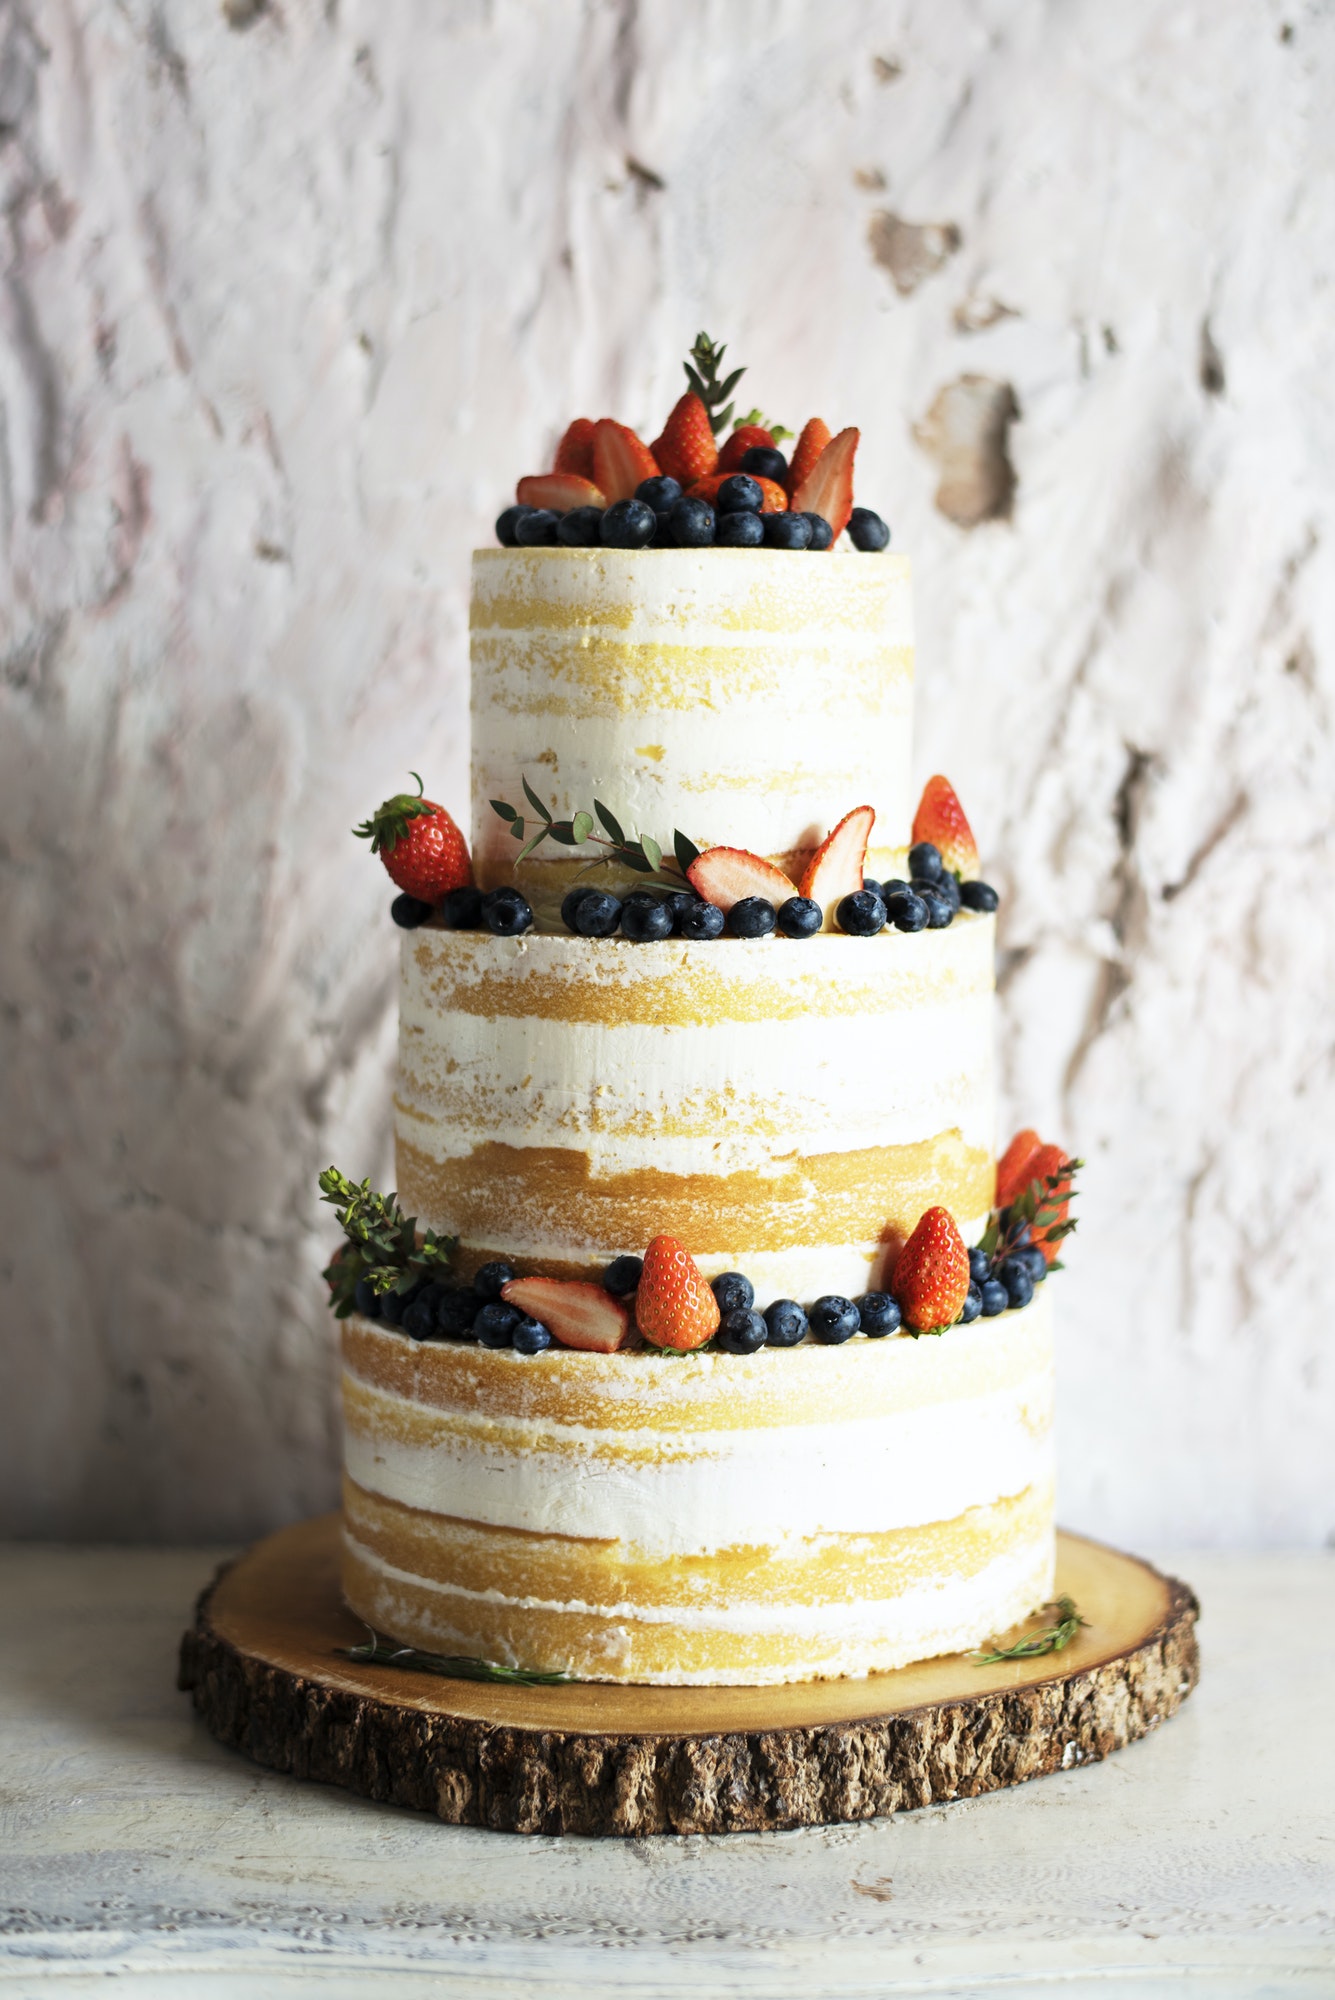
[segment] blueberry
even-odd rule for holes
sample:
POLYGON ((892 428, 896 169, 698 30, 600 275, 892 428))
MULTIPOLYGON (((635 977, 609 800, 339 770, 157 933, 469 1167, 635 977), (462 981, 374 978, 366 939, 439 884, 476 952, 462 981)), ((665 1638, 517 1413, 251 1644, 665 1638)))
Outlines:
POLYGON ((731 937, 754 939, 769 935, 775 930, 777 919, 774 907, 765 897, 753 896, 739 899, 727 914, 725 928, 731 937))
POLYGON ((437 1305, 436 1322, 438 1331, 450 1335, 471 1335, 474 1321, 484 1301, 479 1293, 471 1287, 446 1292, 437 1305))
POLYGON ((441 920, 445 928, 451 930, 477 929, 482 921, 482 893, 474 887, 466 886, 448 891, 441 899, 438 907, 441 920))
POLYGON ((884 901, 883 885, 878 881, 864 875, 862 882, 862 889, 878 896, 884 901))
POLYGON ((880 883, 880 892, 882 896, 882 900, 887 902, 892 893, 910 888, 910 884, 901 878, 889 878, 880 883))
POLYGON ((474 1332, 483 1346, 498 1349, 510 1346, 514 1329, 521 1316, 516 1309, 499 1300, 489 1300, 481 1306, 474 1322, 474 1332))
POLYGON ((808 1318, 802 1307, 791 1299, 780 1299, 771 1303, 765 1312, 764 1317, 768 1332, 768 1344, 775 1347, 794 1347, 804 1339, 808 1330, 808 1318))
POLYGON ((898 1303, 891 1295, 881 1292, 870 1292, 860 1297, 856 1302, 862 1331, 872 1338, 880 1338, 896 1332, 901 1324, 901 1313, 898 1303))
POLYGON ((847 934, 855 936, 873 936, 885 927, 886 919, 886 908, 880 896, 865 889, 844 896, 837 905, 835 914, 838 927, 847 934))
POLYGON ((929 915, 925 904, 919 896, 908 888, 891 891, 885 902, 888 921, 899 931, 911 933, 918 932, 927 926, 929 915))
POLYGON ((653 509, 638 499, 625 499, 613 503, 603 515, 601 525, 601 541, 606 546, 625 549, 637 549, 647 546, 656 531, 657 523, 653 509))
POLYGON ((615 934, 621 922, 622 908, 620 900, 609 892, 591 888, 584 892, 574 912, 574 928, 577 934, 584 937, 607 937, 615 934))
POLYGON ((527 931, 533 924, 533 912, 526 899, 518 890, 511 888, 499 888, 482 895, 482 917, 487 929, 495 936, 515 936, 527 931))
POLYGON ((590 885, 584 884, 570 889, 563 898, 560 910, 561 920, 568 930, 575 932, 577 928, 575 917, 577 909, 584 898, 593 892, 590 885))
POLYGON ((548 509, 529 509, 517 522, 515 528, 516 545, 521 547, 556 546, 559 517, 555 511, 548 509))
POLYGON ((831 524, 820 514, 808 511, 806 517, 812 523, 812 535, 809 547, 812 551, 823 551, 831 548, 833 540, 831 524))
POLYGON ((604 1272, 602 1281, 605 1289, 614 1296, 623 1297, 635 1291, 640 1281, 643 1268, 643 1259, 630 1255, 621 1255, 611 1261, 604 1272))
POLYGON ((715 539, 716 519, 714 509, 702 499, 686 497, 676 503, 669 515, 670 532, 675 543, 682 547, 700 547, 711 546, 715 539))
POLYGON ((971 911, 990 913, 997 909, 999 902, 998 892, 990 885, 980 880, 972 880, 960 884, 960 896, 963 906, 971 911))
POLYGON ((711 1281, 711 1286, 721 1314, 725 1315, 734 1310, 749 1309, 754 1305, 754 1288, 751 1283, 743 1274, 733 1271, 719 1275, 711 1281))
POLYGON ((676 919, 677 934, 685 939, 712 940, 722 935, 726 922, 725 913, 718 907, 702 901, 680 909, 676 919))
POLYGON ((1043 1282, 1048 1274, 1048 1265, 1042 1249, 1036 1244, 1024 1244, 1010 1254, 1023 1261, 1035 1285, 1043 1282))
POLYGON ((908 862, 911 876, 924 880, 936 880, 946 872, 938 847, 929 842, 918 842, 909 849, 908 862))
POLYGON ((847 526, 848 536, 856 549, 866 552, 877 552, 884 549, 890 541, 890 529, 881 517, 870 509, 853 507, 847 526))
POLYGON ((766 1321, 759 1312, 747 1307, 738 1307, 724 1314, 716 1338, 717 1346, 725 1352, 736 1354, 752 1354, 765 1344, 768 1334, 766 1321))
POLYGON ((403 892, 391 902, 391 916, 395 924, 406 929, 414 929, 426 922, 433 912, 433 905, 403 892))
POLYGON ((483 1300, 494 1300, 500 1297, 503 1286, 515 1279, 516 1271, 507 1261, 496 1259, 484 1263, 474 1275, 472 1286, 483 1300))
POLYGON ((777 913, 777 927, 781 934, 788 938, 805 939, 819 932, 823 923, 823 912, 820 906, 810 898, 795 895, 779 906, 777 913))
POLYGON ((991 1260, 987 1252, 976 1246, 969 1249, 968 1253, 970 1280, 973 1285, 979 1286, 986 1281, 991 1272, 991 1260))
POLYGON ((928 928, 941 929, 948 927, 953 920, 954 909, 950 900, 941 890, 934 886, 925 886, 915 891, 927 911, 928 928))
POLYGON ((571 510, 559 518, 557 530, 557 541, 564 546, 597 546, 601 540, 601 525, 604 511, 592 505, 586 505, 571 510))
POLYGON ((964 1324, 970 1323, 979 1316, 982 1310, 982 1294, 980 1286, 976 1283, 970 1283, 960 1314, 960 1322, 964 1324))
POLYGON ((369 1280, 364 1278, 356 1282, 354 1296, 355 1306, 359 1314, 369 1319, 378 1319, 381 1315, 381 1302, 369 1280))
POLYGON ((960 883, 953 873, 947 870, 932 886, 951 903, 952 912, 958 913, 962 900, 960 883))
POLYGON ((402 1331, 414 1340, 431 1339, 437 1331, 436 1315, 432 1306, 424 1299, 419 1299, 406 1308, 400 1320, 402 1331))
POLYGON ((517 528, 520 520, 535 510, 523 505, 513 505, 503 510, 495 522, 495 530, 498 540, 503 546, 512 547, 517 545, 517 528))
POLYGON ((671 548, 676 546, 671 529, 671 516, 669 512, 655 512, 655 531, 648 546, 652 548, 671 548))
POLYGON ((988 1317, 995 1316, 1005 1311, 1009 1303, 1009 1298, 1006 1287, 997 1279, 989 1279, 980 1287, 981 1307, 982 1315, 988 1317))
POLYGON ((752 446, 744 453, 740 463, 741 471, 754 477, 768 479, 782 485, 786 482, 789 469, 788 462, 783 453, 774 447, 762 446, 752 446))
POLYGON ((511 1331, 511 1344, 515 1352, 524 1355, 535 1355, 551 1347, 553 1343, 553 1336, 547 1327, 530 1316, 521 1315, 511 1331))
POLYGON ((749 511, 759 514, 762 508, 764 496, 762 490, 755 480, 743 474, 734 474, 725 479, 719 489, 715 501, 716 513, 721 517, 732 513, 749 511))
POLYGON ((1034 1282, 1023 1253, 1008 1255, 1002 1262, 998 1275, 1006 1290, 1010 1306, 1017 1309, 1027 1306, 1033 1298, 1034 1282))
POLYGON ((761 515, 765 545, 772 548, 797 551, 805 550, 810 546, 811 534, 810 522, 803 513, 775 512, 761 515))
POLYGON ((673 912, 664 900, 657 898, 639 901, 629 897, 622 905, 621 925, 622 935, 632 942, 646 942, 666 939, 672 935, 674 921, 673 912))
POLYGON ((809 1319, 811 1330, 816 1339, 823 1344, 841 1344, 859 1330, 859 1310, 848 1298, 838 1295, 824 1295, 816 1301, 810 1310, 809 1319))
POLYGON ((404 1295, 392 1290, 381 1294, 380 1300, 382 1321, 387 1325, 398 1327, 401 1323, 403 1313, 411 1301, 404 1295))
POLYGON ((764 542, 764 530, 760 513, 746 511, 718 516, 716 531, 716 542, 718 546, 733 547, 758 547, 764 542))
POLYGON ((658 475, 642 481, 635 491, 635 499, 650 507, 657 514, 669 513, 682 497, 682 488, 679 482, 670 476, 658 475))
POLYGON ((675 921, 683 911, 698 904, 701 900, 694 890, 670 891, 662 898, 672 912, 675 921))

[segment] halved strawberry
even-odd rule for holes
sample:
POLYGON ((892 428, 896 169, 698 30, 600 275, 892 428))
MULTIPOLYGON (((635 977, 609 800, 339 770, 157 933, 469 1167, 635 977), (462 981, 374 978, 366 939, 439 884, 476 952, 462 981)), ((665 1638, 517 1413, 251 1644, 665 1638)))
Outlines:
POLYGON ((682 1244, 671 1236, 659 1235, 648 1245, 635 1298, 635 1319, 643 1335, 656 1346, 689 1352, 704 1345, 716 1332, 720 1322, 720 1310, 713 1291, 682 1244))
POLYGON ((907 1327, 916 1333, 941 1330, 957 1321, 970 1283, 968 1252, 950 1211, 935 1206, 923 1214, 900 1254, 890 1283, 907 1327))
POLYGON ((755 424, 740 425, 733 431, 720 451, 718 459, 718 470, 728 472, 740 470, 743 457, 748 450, 756 446, 773 448, 774 440, 770 430, 755 424))
POLYGON ((1042 1184, 1038 1192, 1038 1211, 1043 1220, 1033 1225, 1033 1238, 1042 1251, 1046 1262, 1050 1267, 1060 1253, 1062 1237, 1049 1238, 1048 1232, 1066 1222, 1069 1216, 1074 1170, 1073 1163, 1059 1146, 1043 1145, 1029 1160, 1026 1170, 1026 1185, 1036 1181, 1042 1184), (1055 1184, 1051 1187, 1045 1185, 1050 1179, 1055 1184))
POLYGON ((847 524, 853 508, 853 466, 860 435, 858 428, 850 427, 842 431, 827 445, 812 469, 792 487, 790 505, 794 512, 816 512, 829 522, 835 542, 847 524))
POLYGON ((997 1163, 995 1204, 996 1208, 1006 1208, 1028 1185, 1033 1176, 1028 1165, 1043 1145, 1037 1132, 1027 1127, 1016 1134, 997 1163))
POLYGON ((822 419, 812 417, 804 427, 794 449, 790 464, 787 488, 791 496, 813 470, 820 457, 831 441, 832 434, 822 419))
POLYGON ((913 843, 928 842, 937 847, 946 869, 965 879, 977 879, 981 873, 977 844, 960 802, 948 780, 937 773, 927 780, 913 821, 912 838, 913 843))
POLYGON ((793 883, 776 867, 762 858, 744 850, 716 845, 702 852, 687 870, 687 878, 701 897, 728 913, 737 902, 749 897, 762 897, 777 907, 798 893, 793 883))
POLYGON ((817 902, 824 913, 824 929, 834 929, 834 912, 841 898, 863 887, 863 866, 875 815, 874 807, 862 805, 846 814, 816 851, 803 874, 798 893, 817 902))
POLYGON ((560 1344, 572 1348, 603 1353, 616 1352, 628 1339, 632 1322, 629 1306, 595 1283, 538 1276, 510 1280, 501 1289, 502 1300, 543 1323, 560 1344))
MULTIPOLYGON (((773 513, 787 511, 789 503, 784 488, 774 481, 750 474, 742 475, 754 479, 762 493, 762 513, 773 513)), ((711 506, 715 504, 718 492, 725 480, 738 474, 721 472, 712 477, 699 481, 689 489, 689 497, 705 499, 711 506)))
POLYGON ((536 508, 544 508, 559 512, 566 512, 585 505, 603 508, 608 505, 603 492, 588 479, 568 472, 523 477, 517 483, 516 498, 518 503, 536 508))
POLYGON ((568 427, 557 449, 553 469, 556 473, 570 473, 592 481, 594 477, 593 464, 593 446, 594 422, 587 418, 576 418, 568 427))
POLYGON ((637 487, 646 479, 658 475, 659 468, 650 451, 630 428, 605 417, 595 424, 593 439, 594 482, 606 496, 607 504, 633 497, 637 487))
POLYGON ((675 405, 660 436, 649 448, 660 472, 677 480, 684 489, 705 478, 711 477, 718 469, 719 457, 707 411, 700 397, 689 390, 675 405))

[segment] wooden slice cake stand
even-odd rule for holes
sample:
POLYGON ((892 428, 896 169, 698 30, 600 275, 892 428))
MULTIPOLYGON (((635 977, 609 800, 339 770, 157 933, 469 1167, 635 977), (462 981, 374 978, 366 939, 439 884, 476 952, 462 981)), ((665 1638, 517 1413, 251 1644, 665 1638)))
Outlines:
POLYGON ((1197 1681, 1196 1600, 1187 1587, 1132 1558, 1075 1536, 1059 1536, 1057 1591, 1070 1594, 1089 1623, 1060 1654, 987 1666, 956 1655, 870 1678, 763 1688, 671 1688, 575 1684, 533 1687, 460 1681, 348 1660, 339 1653, 367 1635, 341 1602, 337 1570, 339 1517, 333 1513, 278 1532, 223 1569, 199 1599, 194 1627, 183 1636, 179 1680, 215 1737, 265 1766, 463 1824, 516 1832, 618 1835, 749 1831, 851 1821, 981 1793, 1108 1755, 1171 1717, 1197 1681))

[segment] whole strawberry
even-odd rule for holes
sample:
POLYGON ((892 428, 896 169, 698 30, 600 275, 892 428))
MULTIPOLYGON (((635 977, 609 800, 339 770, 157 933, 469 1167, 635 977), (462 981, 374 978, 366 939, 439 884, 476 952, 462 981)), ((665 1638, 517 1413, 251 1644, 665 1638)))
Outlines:
POLYGON ((787 488, 791 496, 813 471, 825 449, 832 441, 832 434, 822 418, 812 418, 805 425, 796 443, 790 463, 787 488))
POLYGON ((354 829, 356 837, 370 839, 372 852, 379 853, 389 876, 400 889, 423 902, 434 902, 450 890, 473 885, 470 857, 462 834, 446 809, 422 797, 422 779, 413 771, 418 787, 417 795, 403 793, 386 800, 369 820, 354 829))
POLYGON ((959 1318, 970 1283, 969 1254, 950 1211, 938 1206, 925 1211, 904 1247, 895 1266, 891 1287, 907 1328, 914 1333, 941 1331, 959 1318))
POLYGON ((713 1291, 680 1241, 662 1234, 649 1243, 635 1297, 635 1319, 644 1337, 656 1346, 688 1352, 703 1346, 719 1328, 720 1310, 713 1291))
POLYGON ((718 471, 732 472, 742 469, 742 461, 747 451, 755 447, 774 448, 774 439, 770 430, 757 424, 744 424, 737 427, 730 435, 718 455, 718 471))
POLYGON ((995 1206, 999 1209, 1008 1207, 1028 1185, 1033 1176, 1029 1164, 1044 1145, 1037 1132, 1031 1128, 1024 1128, 1015 1135, 997 1163, 996 1178, 995 1206))
POLYGON ((717 472, 719 458, 708 414, 702 401, 692 390, 679 399, 670 414, 661 435, 649 447, 661 473, 676 479, 684 489, 717 472))
POLYGON ((962 806, 952 786, 944 776, 937 774, 927 779, 913 822, 911 838, 914 844, 929 843, 937 847, 945 868, 965 881, 977 879, 981 873, 977 844, 962 806))

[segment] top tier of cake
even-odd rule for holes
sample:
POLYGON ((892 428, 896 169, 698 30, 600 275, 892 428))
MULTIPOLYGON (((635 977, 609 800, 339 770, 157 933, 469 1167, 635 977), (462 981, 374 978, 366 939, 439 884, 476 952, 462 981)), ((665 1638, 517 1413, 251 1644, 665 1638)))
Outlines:
POLYGON ((531 896, 559 891, 588 859, 546 845, 515 868, 515 842, 488 802, 498 797, 522 808, 521 773, 561 820, 604 799, 628 830, 649 833, 669 850, 676 828, 700 845, 726 844, 764 855, 791 876, 852 804, 871 803, 877 815, 865 872, 877 878, 902 872, 909 835, 913 655, 910 570, 907 557, 802 556, 762 550, 642 550, 533 548, 477 551, 472 568, 472 853, 480 887, 514 883, 531 896))

